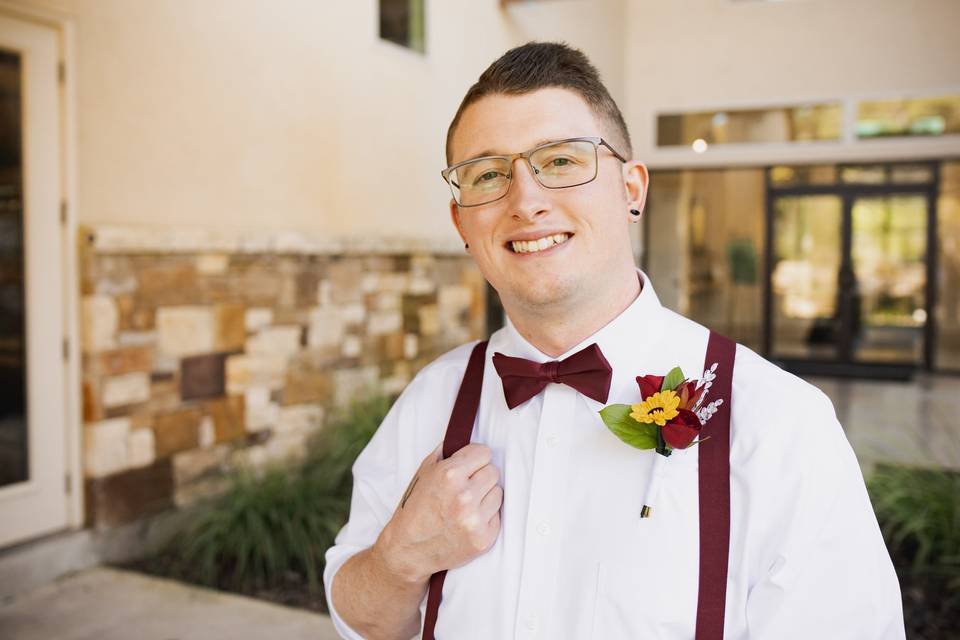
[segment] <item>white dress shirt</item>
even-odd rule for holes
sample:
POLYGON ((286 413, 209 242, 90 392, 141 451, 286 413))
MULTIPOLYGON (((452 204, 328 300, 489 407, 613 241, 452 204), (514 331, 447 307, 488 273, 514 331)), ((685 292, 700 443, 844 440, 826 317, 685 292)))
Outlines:
MULTIPOLYGON (((487 639, 624 640, 641 638, 691 640, 695 633, 699 568, 698 453, 696 447, 675 451, 665 462, 651 519, 639 516, 655 452, 635 449, 612 435, 597 413, 604 406, 563 384, 548 384, 544 391, 511 411, 505 402, 501 381, 490 361, 495 351, 540 362, 566 357, 596 341, 614 370, 608 404, 640 402, 636 375, 663 374, 678 364, 687 378, 701 377, 709 330, 661 306, 647 275, 637 270, 644 283, 640 294, 622 314, 558 358, 550 358, 526 341, 509 322, 491 336, 487 349, 482 394, 472 440, 490 446, 504 491, 499 538, 487 552, 446 574, 435 632, 438 640, 487 639)), ((905 638, 899 585, 866 491, 861 470, 828 398, 816 388, 738 344, 733 378, 730 464, 731 532, 724 638, 729 639, 834 639, 891 640, 905 638)), ((442 441, 471 349, 472 342, 448 352, 420 371, 406 388, 353 466, 354 484, 350 517, 326 555, 324 579, 332 620, 343 638, 361 639, 337 614, 330 597, 333 575, 350 556, 374 543, 423 459, 442 441)), ((421 625, 427 596, 421 601, 421 625)))

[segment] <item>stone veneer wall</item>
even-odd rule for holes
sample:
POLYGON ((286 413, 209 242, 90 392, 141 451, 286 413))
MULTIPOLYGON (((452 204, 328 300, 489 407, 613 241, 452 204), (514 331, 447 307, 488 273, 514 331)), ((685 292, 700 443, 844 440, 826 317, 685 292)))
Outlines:
POLYGON ((406 244, 318 243, 294 234, 251 239, 218 237, 206 232, 105 229, 81 229, 80 247, 82 368, 85 497, 87 524, 102 530, 170 507, 187 505, 224 488, 226 471, 243 464, 257 467, 298 454, 310 434, 321 427, 330 409, 347 404, 361 393, 399 393, 419 369, 445 351, 484 334, 486 283, 470 258, 460 250, 406 244))

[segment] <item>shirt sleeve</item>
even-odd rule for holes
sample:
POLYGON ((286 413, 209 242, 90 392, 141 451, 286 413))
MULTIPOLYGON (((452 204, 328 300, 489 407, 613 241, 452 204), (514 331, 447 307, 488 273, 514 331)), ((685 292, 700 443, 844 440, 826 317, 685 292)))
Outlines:
POLYGON ((349 520, 340 530, 335 538, 334 545, 326 551, 323 578, 326 600, 330 616, 336 630, 341 637, 350 640, 365 640, 343 620, 333 605, 331 588, 335 574, 350 557, 372 545, 391 517, 394 509, 390 498, 395 494, 398 476, 398 451, 397 442, 403 403, 400 397, 395 403, 376 432, 352 466, 353 482, 349 520))
POLYGON ((865 486, 860 466, 826 395, 811 385, 805 385, 804 392, 797 395, 788 429, 773 428, 776 435, 758 446, 754 459, 766 466, 761 477, 753 476, 751 482, 765 482, 759 526, 764 552, 759 555, 745 606, 749 639, 776 638, 780 640, 822 638, 853 640, 903 640, 905 633, 899 584, 865 486))

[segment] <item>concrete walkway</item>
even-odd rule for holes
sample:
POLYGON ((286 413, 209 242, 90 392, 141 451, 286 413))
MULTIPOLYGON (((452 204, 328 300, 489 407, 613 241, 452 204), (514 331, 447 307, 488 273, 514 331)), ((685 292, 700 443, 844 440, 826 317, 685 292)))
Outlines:
POLYGON ((254 640, 334 640, 338 637, 328 616, 268 603, 262 601, 200 588, 136 573, 105 568, 96 568, 66 577, 35 590, 0 603, 0 638, 7 640, 254 640))

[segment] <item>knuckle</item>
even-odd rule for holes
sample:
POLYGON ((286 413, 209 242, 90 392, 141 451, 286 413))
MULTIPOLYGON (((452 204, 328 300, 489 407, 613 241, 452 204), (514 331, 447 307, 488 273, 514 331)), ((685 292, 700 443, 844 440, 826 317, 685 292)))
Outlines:
POLYGON ((459 492, 456 497, 458 504, 462 505, 466 505, 470 503, 472 497, 471 492, 467 489, 466 489, 459 492))

